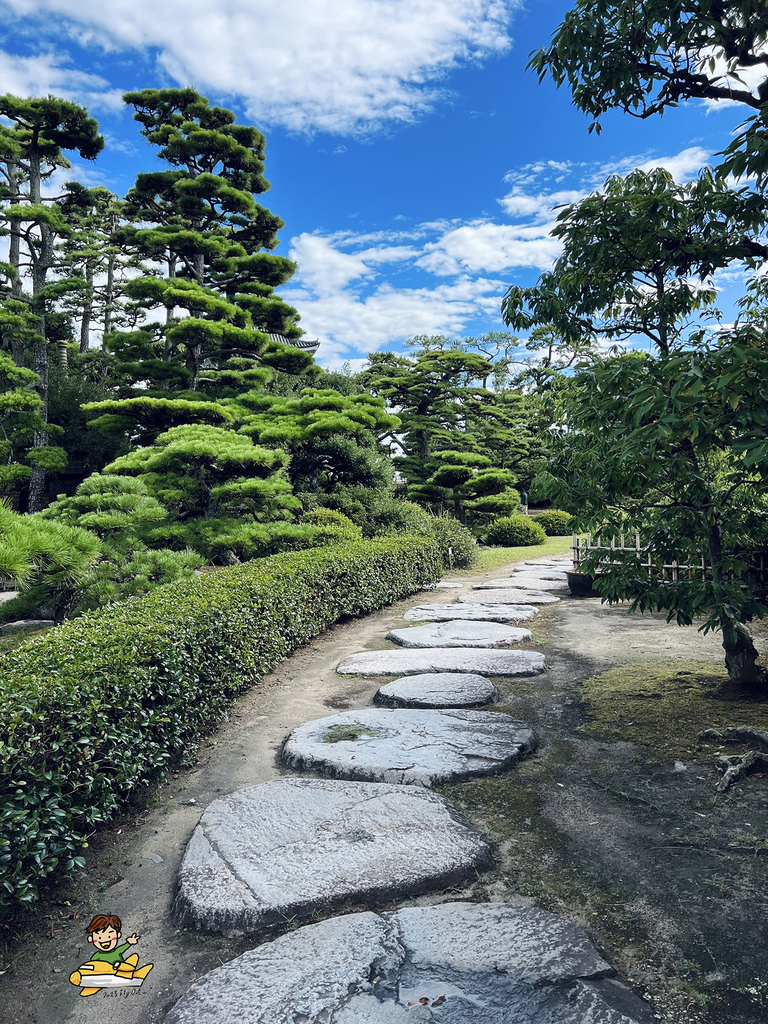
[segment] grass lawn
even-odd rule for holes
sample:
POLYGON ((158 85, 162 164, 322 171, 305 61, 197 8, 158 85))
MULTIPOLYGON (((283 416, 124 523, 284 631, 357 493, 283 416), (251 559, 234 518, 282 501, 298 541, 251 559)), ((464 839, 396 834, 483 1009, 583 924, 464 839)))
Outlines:
POLYGON ((548 537, 543 544, 518 547, 497 547, 480 549, 478 561, 474 569, 481 572, 493 570, 508 563, 529 558, 536 558, 547 555, 562 554, 570 551, 572 546, 572 539, 570 535, 562 537, 548 537))

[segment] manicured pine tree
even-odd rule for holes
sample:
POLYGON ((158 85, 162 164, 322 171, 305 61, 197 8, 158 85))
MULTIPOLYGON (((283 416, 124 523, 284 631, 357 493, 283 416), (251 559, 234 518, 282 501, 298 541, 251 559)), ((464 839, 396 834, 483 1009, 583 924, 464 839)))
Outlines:
MULTIPOLYGON (((54 97, 25 99, 6 95, 0 97, 0 117, 5 122, 0 128, 0 161, 3 165, 5 204, 0 213, 10 237, 9 261, 12 271, 4 274, 0 289, 7 298, 26 302, 37 319, 37 331, 32 342, 32 367, 38 377, 38 391, 42 400, 39 412, 42 425, 34 434, 33 446, 39 453, 31 453, 32 468, 29 489, 29 509, 33 512, 42 509, 46 469, 50 462, 47 404, 48 382, 48 348, 46 317, 50 302, 68 288, 67 282, 50 284, 49 275, 56 263, 55 241, 69 230, 56 202, 42 197, 42 184, 57 168, 70 166, 63 151, 75 151, 84 159, 94 159, 104 146, 103 137, 98 134, 98 125, 82 106, 54 97), (23 288, 27 278, 31 287, 27 293, 23 288)), ((18 338, 11 345, 18 362, 22 359, 18 338)), ((66 361, 66 339, 59 343, 60 360, 66 361)))

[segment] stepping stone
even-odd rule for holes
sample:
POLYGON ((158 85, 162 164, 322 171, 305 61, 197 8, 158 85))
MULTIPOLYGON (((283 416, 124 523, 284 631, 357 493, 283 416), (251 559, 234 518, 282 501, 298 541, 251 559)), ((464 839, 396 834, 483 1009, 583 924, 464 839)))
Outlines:
POLYGON ((565 571, 558 568, 554 568, 542 567, 541 569, 534 571, 529 567, 513 568, 513 575, 510 579, 514 579, 516 574, 532 575, 540 579, 551 580, 562 582, 567 582, 567 575, 565 571))
POLYGON ((381 687, 373 697, 374 704, 387 707, 442 708, 476 707, 495 703, 499 698, 499 693, 495 685, 482 675, 471 673, 425 673, 395 680, 381 687))
POLYGON ((568 586, 567 577, 557 581, 527 574, 521 574, 510 579, 493 581, 486 583, 474 584, 472 589, 493 591, 517 588, 550 592, 555 591, 568 592, 568 586))
POLYGON ((444 798, 421 788, 374 783, 305 779, 279 779, 231 794, 210 804, 195 829, 182 861, 173 915, 178 924, 231 937, 257 934, 270 926, 321 911, 335 910, 351 902, 376 904, 460 884, 492 865, 491 851, 479 832, 444 798))
MULTIPOLYGON (((527 621, 537 615, 537 609, 529 605, 500 605, 494 604, 466 605, 451 603, 453 604, 424 604, 408 610, 402 618, 412 621, 430 621, 439 622, 459 620, 516 623, 527 621)), ((488 602, 493 599, 489 595, 488 602)))
POLYGON ((376 676, 400 676, 436 672, 475 672, 486 675, 528 676, 540 674, 546 668, 543 654, 529 651, 507 651, 467 648, 431 649, 418 650, 383 650, 362 652, 343 659, 336 668, 337 673, 343 675, 376 676))
POLYGON ((404 1024, 427 1021, 469 1024, 654 1024, 651 1008, 622 983, 581 928, 556 915, 537 908, 505 904, 452 902, 427 907, 411 907, 388 913, 358 912, 302 927, 247 952, 207 974, 191 985, 165 1018, 165 1024, 219 1024, 223 1021, 263 1024, 328 1021, 334 1024, 404 1024))
POLYGON ((464 584, 459 582, 440 582, 429 587, 423 589, 461 589, 464 584))
POLYGON ((447 622, 414 627, 394 629, 387 634, 386 639, 407 648, 454 648, 458 647, 503 648, 532 639, 532 633, 528 630, 492 622, 475 622, 459 620, 452 620, 447 622))
POLYGON ((487 711, 455 710, 427 710, 367 708, 342 713, 305 723, 293 731, 283 747, 282 761, 291 768, 314 771, 337 778, 416 785, 428 787, 443 782, 499 774, 511 768, 536 746, 532 732, 525 724, 505 714, 487 711))
POLYGON ((507 590, 493 590, 492 594, 481 591, 474 591, 470 593, 459 595, 459 602, 469 604, 482 604, 491 601, 495 604, 506 604, 517 605, 522 604, 539 605, 550 604, 559 602, 560 598, 552 594, 541 590, 519 589, 511 588, 507 590))

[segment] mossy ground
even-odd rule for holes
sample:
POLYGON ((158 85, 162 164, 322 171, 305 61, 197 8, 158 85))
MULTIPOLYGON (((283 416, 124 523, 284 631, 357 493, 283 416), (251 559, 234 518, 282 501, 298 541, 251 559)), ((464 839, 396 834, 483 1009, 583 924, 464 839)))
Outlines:
POLYGON ((712 746, 697 743, 698 735, 706 729, 742 725, 768 729, 768 702, 724 700, 719 696, 727 679, 725 671, 709 663, 677 662, 671 663, 622 665, 586 680, 582 685, 582 697, 589 722, 581 727, 586 734, 607 740, 624 740, 654 748, 661 757, 712 761, 712 746))

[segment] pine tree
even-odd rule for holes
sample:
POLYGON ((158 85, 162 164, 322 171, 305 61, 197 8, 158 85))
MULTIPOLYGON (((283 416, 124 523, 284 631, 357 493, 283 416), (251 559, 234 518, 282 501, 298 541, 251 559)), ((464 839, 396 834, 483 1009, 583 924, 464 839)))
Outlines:
MULTIPOLYGON (((58 98, 26 99, 6 95, 0 97, 0 117, 10 125, 0 127, 0 161, 3 167, 5 205, 0 214, 10 236, 9 260, 10 270, 2 275, 0 297, 26 302, 37 319, 37 330, 32 343, 32 365, 39 382, 41 428, 34 433, 34 449, 48 449, 48 348, 46 316, 50 302, 68 288, 67 282, 50 284, 49 275, 56 263, 55 244, 57 237, 67 234, 68 228, 61 211, 53 201, 42 197, 42 185, 57 168, 70 166, 62 151, 75 151, 84 159, 94 159, 103 147, 103 137, 98 134, 98 125, 81 106, 58 98), (23 287, 28 279, 30 287, 26 293, 23 287)), ((33 453, 29 492, 29 509, 34 512, 42 508, 46 469, 50 464, 49 454, 42 450, 38 459, 33 453)), ((10 340, 16 362, 21 362, 23 349, 18 338, 10 340)), ((60 360, 66 362, 66 340, 61 340, 59 344, 60 360)))

